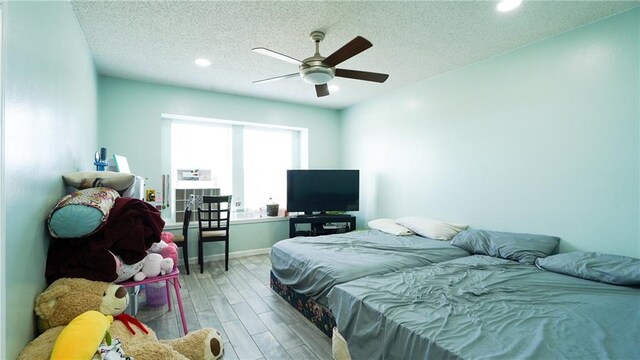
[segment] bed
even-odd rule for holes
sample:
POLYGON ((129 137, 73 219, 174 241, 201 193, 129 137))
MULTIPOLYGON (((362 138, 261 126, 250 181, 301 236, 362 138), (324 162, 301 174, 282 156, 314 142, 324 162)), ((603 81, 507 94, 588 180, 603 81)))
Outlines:
POLYGON ((402 269, 426 265, 468 256, 468 252, 452 245, 447 241, 435 240, 416 235, 400 236, 393 235, 377 230, 365 230, 339 234, 314 237, 300 237, 280 241, 272 247, 270 256, 272 265, 271 286, 277 293, 294 306, 330 337, 335 320, 327 308, 327 295, 334 286, 369 275, 382 274, 402 269))
POLYGON ((348 344, 349 351, 353 359, 519 359, 524 358, 547 359, 574 359, 595 358, 640 359, 640 287, 614 285, 556 273, 513 261, 480 255, 466 257, 428 266, 403 270, 387 274, 366 277, 335 286, 328 295, 329 306, 336 319, 339 331, 348 344))

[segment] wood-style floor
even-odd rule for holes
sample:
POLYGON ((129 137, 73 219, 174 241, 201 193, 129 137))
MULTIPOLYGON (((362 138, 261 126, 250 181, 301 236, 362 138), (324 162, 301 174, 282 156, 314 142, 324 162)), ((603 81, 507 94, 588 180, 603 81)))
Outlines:
MULTIPOLYGON (((269 288, 270 261, 268 254, 230 259, 228 272, 224 272, 224 262, 220 261, 207 263, 203 274, 199 274, 199 266, 190 266, 191 274, 187 276, 184 268, 180 267, 181 294, 189 331, 195 330, 205 327, 212 327, 221 331, 224 341, 224 359, 247 359, 331 359, 331 340, 269 288)), ((176 302, 173 301, 172 312, 167 311, 167 306, 157 307, 146 307, 143 292, 138 296, 140 307, 136 317, 154 329, 160 339, 168 339, 183 336, 182 326, 176 302)))

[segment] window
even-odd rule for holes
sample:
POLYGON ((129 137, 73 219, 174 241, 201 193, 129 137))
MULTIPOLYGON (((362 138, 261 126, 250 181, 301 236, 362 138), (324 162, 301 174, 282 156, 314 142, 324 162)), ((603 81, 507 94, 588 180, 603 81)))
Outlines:
POLYGON ((211 170, 207 186, 219 188, 221 193, 228 194, 233 192, 232 181, 232 151, 231 142, 232 130, 231 126, 208 123, 203 123, 179 121, 172 121, 171 126, 171 174, 176 174, 175 179, 179 181, 185 177, 178 170, 211 170))
POLYGON ((210 192, 211 189, 219 189, 219 194, 233 194, 233 210, 236 216, 246 218, 257 217, 264 213, 266 205, 271 201, 278 203, 284 208, 286 201, 286 170, 300 168, 307 165, 306 129, 221 120, 196 118, 173 115, 163 115, 163 143, 171 143, 169 147, 163 147, 163 174, 169 174, 170 182, 171 205, 162 212, 164 217, 179 221, 184 210, 182 202, 176 201, 177 195, 184 193, 185 189, 198 189, 197 194, 210 192))
POLYGON ((271 200, 286 205, 286 169, 293 169, 292 131, 263 128, 251 128, 245 127, 243 132, 244 158, 244 185, 245 207, 252 210, 263 208, 271 200))

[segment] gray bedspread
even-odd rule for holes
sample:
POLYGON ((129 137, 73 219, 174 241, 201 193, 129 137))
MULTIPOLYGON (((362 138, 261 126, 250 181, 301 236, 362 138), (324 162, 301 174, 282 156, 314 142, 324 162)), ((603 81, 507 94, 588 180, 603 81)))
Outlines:
POLYGON ((471 256, 460 259, 425 267, 400 271, 390 274, 367 277, 334 287, 328 296, 330 308, 335 316, 340 332, 347 341, 353 359, 625 359, 640 359, 640 289, 600 283, 541 270, 533 266, 482 256, 471 256))
POLYGON ((291 287, 297 291, 313 298, 320 303, 327 306, 326 296, 333 286, 369 275, 388 273, 396 270, 427 265, 470 255, 466 251, 451 245, 450 242, 430 239, 415 235, 407 236, 395 236, 376 230, 365 230, 333 235, 313 237, 299 237, 278 242, 271 249, 271 261, 273 273, 282 283, 291 287))

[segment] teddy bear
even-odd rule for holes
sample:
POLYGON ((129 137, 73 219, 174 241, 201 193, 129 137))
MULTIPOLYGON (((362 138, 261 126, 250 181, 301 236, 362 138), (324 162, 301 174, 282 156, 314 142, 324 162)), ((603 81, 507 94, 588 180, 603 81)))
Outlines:
POLYGON ((169 273, 173 270, 174 264, 172 258, 163 258, 162 255, 155 253, 150 253, 145 257, 143 266, 140 272, 139 272, 133 276, 134 281, 141 281, 147 278, 156 277, 160 275, 164 275, 169 273))
POLYGON ((55 341, 63 330, 73 319, 90 310, 94 310, 106 315, 113 316, 115 320, 110 324, 108 331, 111 337, 120 341, 125 354, 138 360, 174 359, 181 360, 217 360, 223 355, 223 343, 220 332, 212 328, 205 328, 191 332, 184 337, 168 340, 159 340, 152 329, 123 313, 129 302, 128 291, 123 287, 115 284, 78 278, 61 278, 54 282, 36 298, 35 305, 38 327, 41 335, 29 343, 18 356, 18 360, 34 360, 50 358, 55 341))

